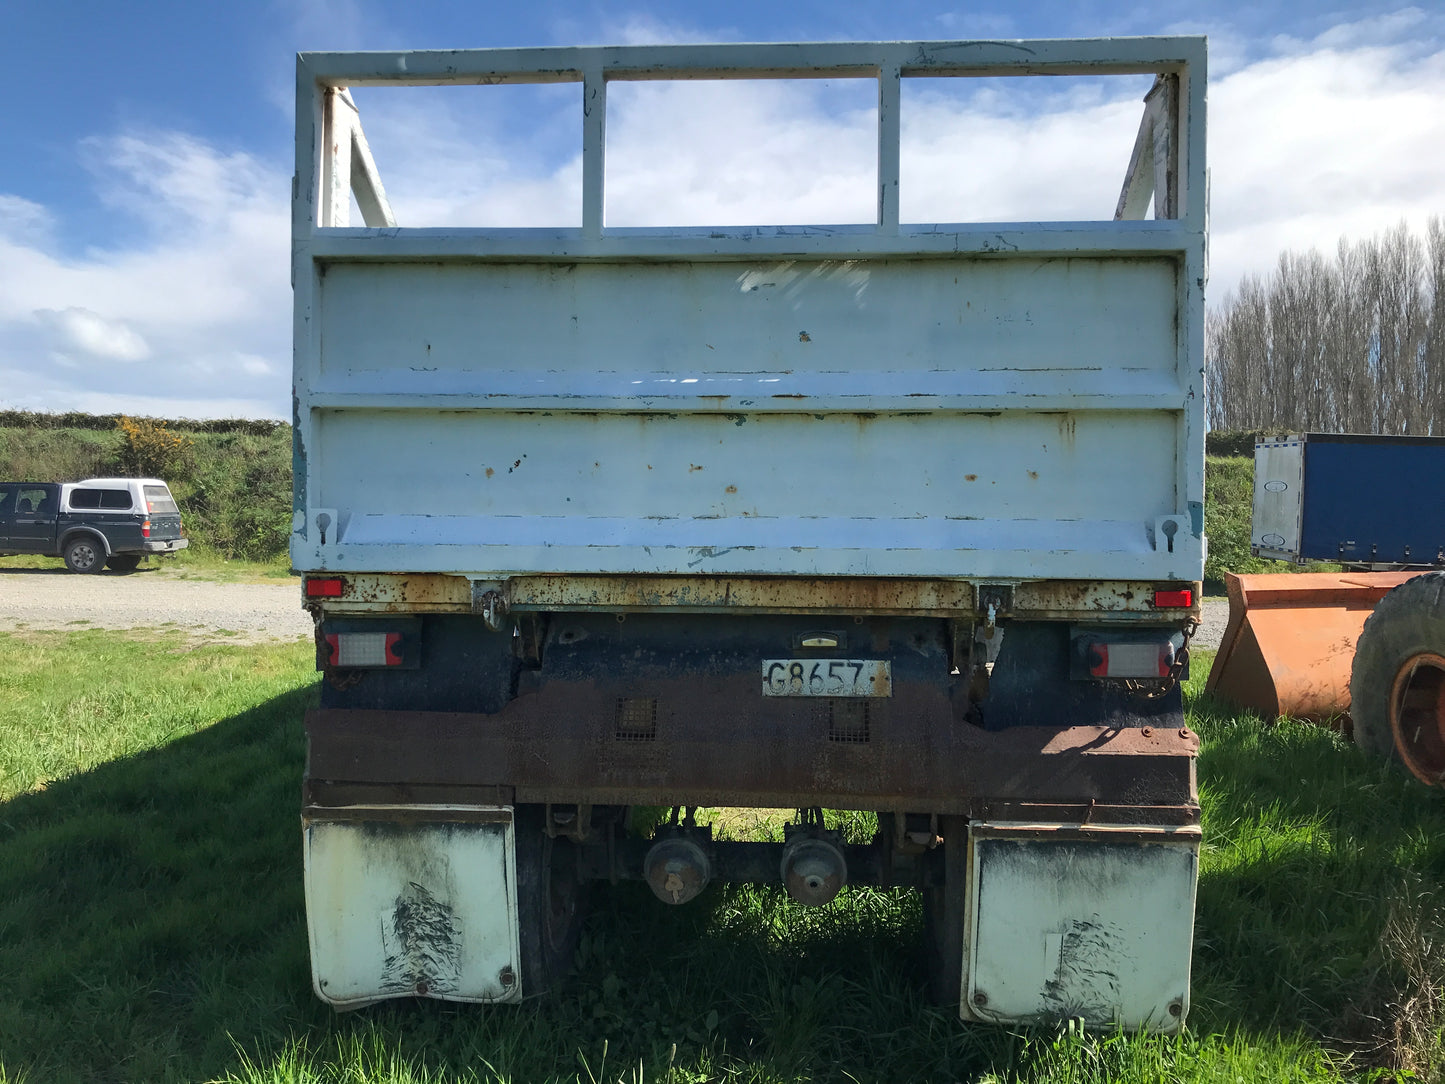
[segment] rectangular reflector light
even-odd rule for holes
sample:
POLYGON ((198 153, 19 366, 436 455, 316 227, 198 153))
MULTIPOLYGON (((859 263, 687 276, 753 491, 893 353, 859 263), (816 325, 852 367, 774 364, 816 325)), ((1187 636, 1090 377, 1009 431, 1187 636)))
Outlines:
POLYGON ((339 578, 308 578, 306 582, 306 597, 314 598, 341 597, 344 582, 339 578))
POLYGON ((1188 608, 1192 606, 1193 600, 1193 594, 1192 589, 1183 589, 1179 590, 1157 590, 1154 594, 1154 604, 1156 608, 1188 608))
POLYGON ((1149 642, 1141 643, 1095 643, 1090 645, 1090 675, 1097 677, 1124 678, 1151 678, 1168 676, 1173 654, 1172 646, 1167 643, 1149 642))
POLYGON ((402 665, 403 659, 399 650, 402 637, 399 633, 376 632, 372 633, 344 633, 327 635, 326 639, 331 651, 331 665, 339 667, 381 667, 402 665))

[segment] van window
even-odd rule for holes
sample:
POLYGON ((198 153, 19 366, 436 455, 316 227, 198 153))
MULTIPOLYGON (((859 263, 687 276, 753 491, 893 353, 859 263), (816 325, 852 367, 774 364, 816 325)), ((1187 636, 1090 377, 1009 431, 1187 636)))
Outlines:
POLYGON ((145 485, 144 491, 149 513, 173 514, 178 513, 178 508, 171 494, 165 485, 145 485))

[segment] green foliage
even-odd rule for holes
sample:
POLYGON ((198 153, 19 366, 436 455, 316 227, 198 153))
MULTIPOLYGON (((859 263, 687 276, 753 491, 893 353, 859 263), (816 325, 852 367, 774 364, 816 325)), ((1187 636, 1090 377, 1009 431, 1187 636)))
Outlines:
POLYGON ((289 431, 263 436, 244 434, 208 434, 196 437, 203 452, 197 454, 195 471, 172 488, 186 518, 187 527, 199 543, 228 557, 264 561, 285 553, 291 527, 291 449, 289 431))
POLYGON ((1204 572, 1206 583, 1213 587, 1223 587, 1223 572, 1246 573, 1286 571, 1290 567, 1282 563, 1252 556, 1250 552, 1253 499, 1253 458, 1210 456, 1206 461, 1205 531, 1209 543, 1204 572))
POLYGON ((291 430, 284 423, 237 420, 204 423, 87 415, 42 415, 0 411, 0 478, 41 481, 70 481, 99 476, 151 476, 166 479, 179 505, 191 546, 227 558, 262 562, 278 560, 286 553, 291 521, 291 430), (57 426, 59 420, 78 424, 57 426), (11 420, 24 425, 5 426, 11 420))
POLYGON ((1252 460, 1257 440, 1278 438, 1282 432, 1276 428, 1269 430, 1210 430, 1206 436, 1206 455, 1213 457, 1244 457, 1252 460))
POLYGON ((6 480, 49 481, 70 481, 119 473, 121 435, 112 424, 106 431, 0 427, 0 477, 6 480))
MULTIPOLYGON (((37 412, 18 410, 0 410, 0 429, 53 429, 113 431, 123 416, 116 414, 98 415, 81 412, 37 412)), ((270 435, 290 428, 285 422, 266 419, 234 419, 180 419, 163 422, 176 431, 211 433, 242 433, 261 436, 270 435)), ((158 422, 158 419, 140 417, 139 421, 158 422)))
POLYGON ((230 1081, 260 1084, 434 1084, 457 1081, 897 1081, 1059 1082, 1440 1080, 1445 913, 1437 886, 1445 872, 1445 809, 1436 793, 1364 757, 1332 731, 1233 715, 1200 697, 1208 658, 1198 659, 1188 692, 1189 722, 1202 736, 1199 776, 1205 816, 1190 1030, 1178 1038, 966 1026, 922 999, 921 912, 914 893, 851 887, 828 909, 796 908, 775 887, 715 886, 687 908, 661 908, 642 884, 600 885, 567 990, 513 1008, 402 1001, 337 1015, 311 995, 299 859, 297 789, 305 751, 299 718, 316 700, 311 645, 193 645, 180 634, 78 633, 0 635, 0 1081, 230 1081))
POLYGON ((117 420, 117 428, 122 436, 119 474, 123 476, 164 478, 177 477, 187 470, 188 451, 194 446, 194 441, 183 435, 171 432, 167 422, 148 419, 135 419, 122 415, 117 420))

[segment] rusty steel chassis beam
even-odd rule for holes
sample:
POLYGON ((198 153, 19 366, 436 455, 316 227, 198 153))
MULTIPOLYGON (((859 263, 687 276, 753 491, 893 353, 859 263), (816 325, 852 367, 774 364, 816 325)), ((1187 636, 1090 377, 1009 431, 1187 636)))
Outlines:
POLYGON ((469 801, 474 804, 681 805, 847 809, 997 817, 996 809, 1023 802, 1069 811, 1098 806, 1198 809, 1194 762, 1198 739, 1184 728, 1022 727, 988 732, 958 720, 947 693, 934 686, 898 688, 865 745, 833 741, 816 701, 758 697, 753 675, 729 675, 692 683, 682 679, 653 680, 646 692, 669 706, 652 741, 620 741, 614 729, 619 691, 596 682, 551 682, 514 700, 498 714, 319 709, 307 713, 308 785, 325 806, 360 801, 469 801), (321 797, 338 784, 347 802, 321 797))
POLYGON ((838 577, 526 575, 496 581, 474 580, 454 574, 316 573, 341 582, 340 597, 306 601, 313 610, 335 616, 392 613, 481 613, 486 605, 499 601, 504 612, 646 612, 743 613, 747 612, 932 616, 956 619, 985 616, 988 601, 1003 598, 995 616, 1034 620, 1111 621, 1178 623, 1199 616, 1200 583, 1130 580, 1091 581, 1065 580, 1004 581, 838 577), (1193 588, 1195 603, 1189 608, 1155 610, 1153 591, 1193 588))

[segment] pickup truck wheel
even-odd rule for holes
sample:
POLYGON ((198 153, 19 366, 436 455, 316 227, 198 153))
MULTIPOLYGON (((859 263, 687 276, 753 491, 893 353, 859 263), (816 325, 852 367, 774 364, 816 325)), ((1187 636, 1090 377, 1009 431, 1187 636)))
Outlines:
POLYGON ((99 573, 105 565, 105 558, 102 547, 95 539, 89 536, 83 536, 70 542, 66 547, 64 557, 66 565, 72 572, 84 574, 99 573))
POLYGON ((141 555, 133 554, 112 554, 106 561, 106 566, 114 571, 121 572, 131 572, 137 569, 142 559, 141 555))
POLYGON ((527 805, 516 807, 515 826, 517 897, 523 998, 534 997, 558 988, 572 968, 585 915, 583 885, 578 868, 578 854, 575 845, 563 836, 551 837, 545 833, 545 806, 527 805))
POLYGON ((1352 722, 1355 742, 1364 750, 1403 764, 1415 777, 1432 786, 1445 785, 1445 572, 1431 572, 1411 579, 1389 592, 1366 621, 1357 643, 1350 681, 1352 722))

